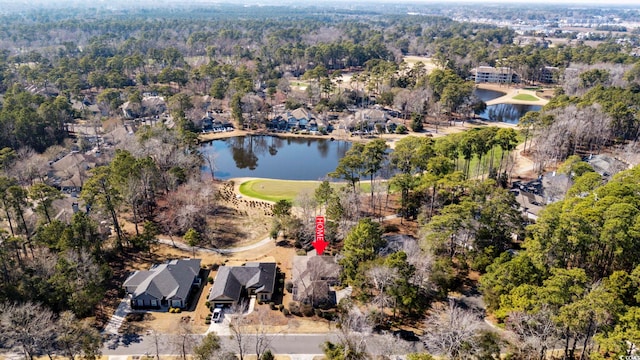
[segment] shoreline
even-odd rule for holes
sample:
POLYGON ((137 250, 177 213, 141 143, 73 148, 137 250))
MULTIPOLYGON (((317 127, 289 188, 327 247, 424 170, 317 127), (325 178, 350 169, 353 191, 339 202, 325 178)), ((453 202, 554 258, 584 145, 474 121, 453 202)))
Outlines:
POLYGON ((490 83, 482 83, 474 85, 479 89, 489 90, 503 93, 504 95, 486 102, 487 106, 503 104, 522 105, 538 105, 543 106, 547 104, 549 100, 541 98, 537 95, 537 91, 524 89, 517 86, 512 86, 490 83), (521 94, 530 95, 535 97, 539 100, 531 101, 514 99, 513 97, 521 94))

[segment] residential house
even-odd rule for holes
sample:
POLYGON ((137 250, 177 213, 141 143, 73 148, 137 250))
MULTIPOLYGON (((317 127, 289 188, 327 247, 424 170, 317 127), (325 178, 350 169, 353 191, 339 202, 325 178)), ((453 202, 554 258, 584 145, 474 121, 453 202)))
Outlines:
POLYGON ((602 154, 596 155, 591 155, 587 157, 585 161, 600 175, 607 180, 612 176, 621 171, 628 169, 629 165, 622 161, 610 156, 602 154))
POLYGON ((293 297, 295 301, 311 304, 317 306, 323 303, 336 304, 335 292, 331 290, 331 286, 335 285, 338 281, 340 271, 340 267, 332 256, 317 256, 315 250, 304 256, 294 256, 293 261, 292 275, 293 283, 293 297))
POLYGON ((349 129, 353 132, 360 133, 381 132, 387 130, 387 122, 391 119, 387 112, 381 109, 363 109, 357 111, 351 116, 349 129))
POLYGON ((152 266, 151 270, 141 271, 137 271, 127 278, 123 285, 124 288, 131 297, 131 306, 135 308, 153 308, 158 309, 170 307, 185 309, 188 305, 188 301, 192 288, 200 286, 201 282, 199 275, 201 259, 180 259, 178 260, 172 260, 166 263, 152 266))
POLYGON ((262 263, 253 262, 247 263, 242 266, 223 266, 219 268, 208 298, 209 302, 213 305, 231 305, 239 303, 243 298, 254 296, 261 301, 268 301, 272 298, 275 288, 275 283, 277 275, 277 268, 276 263, 262 263))
POLYGON ((140 103, 132 103, 128 101, 121 106, 125 119, 135 119, 143 117, 155 116, 159 115, 163 113, 167 110, 167 106, 165 101, 163 97, 159 96, 149 96, 147 97, 143 97, 140 103))
POLYGON ((71 153, 56 161, 50 163, 49 169, 47 175, 51 185, 54 186, 67 193, 80 192, 84 182, 89 176, 88 171, 96 166, 98 161, 95 155, 90 155, 82 153, 76 151, 71 153))
POLYGON ((214 116, 212 111, 207 111, 206 115, 202 119, 202 132, 206 133, 207 132, 220 132, 229 131, 233 130, 233 125, 229 122, 225 120, 225 121, 218 119, 214 116))
POLYGON ((283 131, 287 130, 288 126, 288 121, 281 116, 278 116, 274 118, 267 122, 267 127, 274 130, 283 131))
POLYGON ((474 79, 476 83, 519 83, 520 79, 519 75, 514 72, 510 67, 498 67, 498 68, 487 66, 480 66, 476 68, 471 70, 472 75, 474 75, 474 79))
POLYGON ((304 108, 298 108, 286 114, 287 123, 290 130, 308 130, 308 125, 310 121, 314 118, 310 111, 304 108))

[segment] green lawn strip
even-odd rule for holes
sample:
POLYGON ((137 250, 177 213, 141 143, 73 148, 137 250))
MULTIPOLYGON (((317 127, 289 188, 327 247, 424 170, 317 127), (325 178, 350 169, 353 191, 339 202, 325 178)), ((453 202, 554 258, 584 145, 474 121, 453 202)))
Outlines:
MULTIPOLYGON (((242 195, 268 201, 276 202, 281 200, 293 201, 301 192, 308 192, 313 196, 314 192, 321 182, 319 181, 302 181, 288 180, 266 179, 256 179, 244 182, 240 185, 239 190, 242 195)), ((370 182, 364 181, 359 183, 359 188, 362 193, 369 193, 371 190, 370 182)), ((341 187, 348 185, 343 182, 330 183, 334 189, 337 190, 341 187)), ((395 191, 393 185, 391 191, 395 191)))
POLYGON ((285 200, 292 201, 301 192, 308 192, 313 193, 320 183, 319 181, 293 181, 285 180, 263 179, 257 179, 242 183, 239 188, 241 194, 247 196, 269 201, 276 202, 280 200, 285 200))
POLYGON ((290 84, 290 86, 300 87, 304 87, 309 86, 309 83, 305 81, 291 81, 290 84))
POLYGON ((514 100, 529 101, 536 101, 541 100, 535 96, 528 94, 519 94, 513 97, 514 100))

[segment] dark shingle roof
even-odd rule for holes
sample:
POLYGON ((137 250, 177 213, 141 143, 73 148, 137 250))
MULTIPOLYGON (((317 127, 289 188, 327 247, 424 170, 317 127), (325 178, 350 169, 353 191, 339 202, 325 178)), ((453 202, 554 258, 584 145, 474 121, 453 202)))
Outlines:
POLYGON ((195 277, 199 274, 201 259, 183 259, 181 260, 173 260, 163 264, 155 266, 147 271, 138 271, 131 276, 125 281, 124 286, 129 287, 135 286, 136 288, 133 294, 134 298, 145 293, 157 299, 184 299, 186 300, 192 285, 195 277))
POLYGON ((216 300, 229 300, 238 301, 241 293, 242 287, 256 289, 256 292, 263 292, 272 293, 275 285, 276 269, 276 263, 248 263, 243 266, 231 267, 225 266, 220 267, 208 299, 213 301, 216 300))

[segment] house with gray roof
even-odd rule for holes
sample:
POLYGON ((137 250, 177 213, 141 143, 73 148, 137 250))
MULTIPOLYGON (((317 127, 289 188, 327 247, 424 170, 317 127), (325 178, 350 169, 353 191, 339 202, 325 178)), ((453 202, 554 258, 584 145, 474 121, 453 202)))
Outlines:
POLYGON ((252 262, 247 263, 242 266, 221 266, 218 270, 215 280, 208 297, 209 302, 213 305, 231 305, 236 304, 243 298, 255 295, 258 300, 263 301, 267 301, 271 300, 275 289, 276 273, 277 270, 276 263, 262 263, 252 262))
POLYGON ((293 261, 292 276, 293 286, 292 290, 294 300, 305 303, 310 304, 315 307, 321 304, 326 303, 333 305, 337 304, 335 291, 330 288, 338 283, 341 268, 336 262, 335 256, 318 256, 315 250, 310 252, 305 256, 294 256, 293 261))
POLYGON ((136 271, 124 282, 123 286, 128 294, 130 294, 132 307, 137 308, 154 308, 158 309, 170 307, 186 308, 189 295, 193 287, 198 287, 201 283, 199 276, 201 259, 178 259, 162 264, 155 264, 150 270, 144 271, 136 271))

